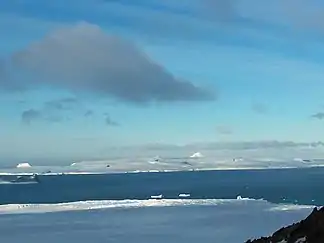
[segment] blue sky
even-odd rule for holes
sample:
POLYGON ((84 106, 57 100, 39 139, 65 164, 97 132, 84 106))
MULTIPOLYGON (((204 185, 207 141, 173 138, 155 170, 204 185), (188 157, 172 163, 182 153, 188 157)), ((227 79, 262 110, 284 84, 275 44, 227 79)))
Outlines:
POLYGON ((53 156, 93 156, 109 146, 139 145, 156 143, 175 144, 207 143, 211 142, 278 141, 309 142, 321 140, 324 134, 324 100, 323 96, 324 62, 324 5, 317 1, 287 0, 262 1, 250 0, 189 0, 185 1, 157 0, 85 0, 73 1, 9 0, 0 2, 0 30, 1 34, 0 53, 0 137, 0 157, 9 157, 20 153, 22 157, 53 156))

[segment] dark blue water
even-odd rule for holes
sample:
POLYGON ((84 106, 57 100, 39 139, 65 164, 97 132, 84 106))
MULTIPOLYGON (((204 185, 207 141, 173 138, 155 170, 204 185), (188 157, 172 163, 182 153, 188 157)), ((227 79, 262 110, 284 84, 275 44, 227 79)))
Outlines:
POLYGON ((163 198, 172 199, 178 198, 179 193, 187 193, 192 194, 190 198, 199 199, 227 199, 236 198, 239 194, 243 197, 257 198, 262 198, 275 203, 288 203, 305 204, 324 205, 324 168, 304 168, 302 169, 287 169, 253 170, 213 171, 157 173, 117 174, 83 175, 43 176, 39 176, 41 183, 33 184, 0 184, 0 204, 19 203, 52 203, 93 200, 149 199, 151 195, 156 195, 163 194, 163 198))

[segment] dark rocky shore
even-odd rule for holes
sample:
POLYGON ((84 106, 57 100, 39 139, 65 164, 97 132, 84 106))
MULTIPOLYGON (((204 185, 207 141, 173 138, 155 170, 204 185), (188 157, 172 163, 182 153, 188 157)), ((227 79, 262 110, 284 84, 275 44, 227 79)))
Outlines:
POLYGON ((282 228, 277 231, 271 236, 253 240, 249 240, 245 243, 324 243, 324 206, 320 209, 314 208, 311 214, 305 219, 299 222, 286 227, 282 228))

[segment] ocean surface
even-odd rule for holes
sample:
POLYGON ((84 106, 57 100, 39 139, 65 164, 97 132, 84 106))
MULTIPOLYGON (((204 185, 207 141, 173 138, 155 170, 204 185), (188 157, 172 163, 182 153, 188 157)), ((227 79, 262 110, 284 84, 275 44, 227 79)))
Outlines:
POLYGON ((250 238, 266 235, 283 226, 304 218, 315 206, 324 205, 324 167, 313 168, 242 170, 202 171, 146 173, 86 174, 40 175, 38 183, 0 183, 0 226, 1 242, 42 242, 45 237, 48 242, 178 242, 222 242, 230 243, 243 242, 250 238))

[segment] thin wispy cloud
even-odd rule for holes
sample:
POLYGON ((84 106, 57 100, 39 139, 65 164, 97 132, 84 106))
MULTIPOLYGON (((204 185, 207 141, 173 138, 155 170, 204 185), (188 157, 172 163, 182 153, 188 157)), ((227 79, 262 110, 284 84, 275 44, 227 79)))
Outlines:
POLYGON ((21 120, 23 124, 31 125, 32 124, 35 122, 57 123, 60 123, 69 119, 63 114, 57 113, 55 114, 49 113, 45 110, 39 110, 35 109, 31 108, 33 109, 29 109, 22 112, 21 116, 21 120))
POLYGON ((231 135, 233 133, 233 129, 229 126, 223 125, 218 125, 217 127, 216 125, 216 130, 218 134, 223 135, 231 135))
POLYGON ((269 108, 268 106, 262 103, 253 103, 252 106, 252 110, 256 113, 260 114, 264 114, 268 112, 269 108))
POLYGON ((180 146, 172 144, 173 143, 167 144, 152 144, 142 145, 143 148, 151 150, 165 150, 179 149, 183 148, 191 150, 197 149, 206 150, 245 150, 268 149, 274 149, 301 148, 320 147, 324 147, 324 142, 303 142, 285 141, 267 140, 259 141, 247 142, 241 141, 243 142, 221 142, 207 143, 209 142, 203 143, 193 143, 180 146))
POLYGON ((322 120, 324 119, 324 112, 318 112, 312 115, 310 116, 315 119, 322 120))
POLYGON ((42 115, 40 111, 33 109, 29 109, 24 111, 23 111, 21 115, 21 120, 23 123, 24 124, 30 125, 33 122, 37 120, 41 119, 42 115))
POLYGON ((109 126, 118 126, 121 125, 117 122, 113 120, 112 119, 107 113, 105 116, 105 124, 109 126))
POLYGON ((69 118, 61 115, 59 114, 55 115, 51 115, 46 117, 45 118, 44 120, 50 123, 59 123, 69 120, 69 118))
POLYGON ((75 108, 79 103, 79 101, 75 98, 60 98, 62 99, 58 99, 45 102, 44 107, 45 105, 45 109, 65 110, 69 110, 75 108))
POLYGON ((40 121, 50 123, 60 123, 69 120, 68 115, 66 112, 72 112, 73 110, 74 109, 78 107, 79 101, 74 98, 68 97, 66 98, 62 98, 48 101, 44 102, 44 103, 41 108, 37 109, 33 108, 28 109, 22 112, 21 117, 22 122, 25 124, 30 124, 36 121, 40 121))
POLYGON ((227 22, 231 22, 239 17, 239 14, 236 8, 236 5, 237 1, 235 0, 204 0, 200 1, 202 13, 203 15, 200 17, 204 16, 212 20, 217 21, 227 22))
MULTIPOLYGON (((309 19, 314 19, 313 24, 308 24, 321 33, 322 29, 317 26, 322 22, 318 16, 324 16, 324 7, 317 4, 313 0, 308 2, 300 0, 296 1, 291 0, 263 2, 252 0, 248 2, 241 0, 194 0, 178 3, 170 1, 148 1, 144 0, 135 2, 127 1, 91 1, 85 0, 77 6, 72 2, 58 0, 49 5, 43 1, 33 0, 18 3, 14 1, 4 4, 0 2, 0 9, 4 12, 16 13, 16 15, 35 19, 29 24, 36 26, 35 21, 41 25, 45 22, 57 22, 56 26, 68 25, 80 21, 85 21, 98 24, 118 34, 125 34, 132 37, 143 39, 147 38, 152 41, 159 39, 163 41, 177 40, 186 41, 207 41, 212 44, 233 45, 258 49, 265 49, 280 52, 284 49, 292 48, 291 41, 297 45, 300 40, 296 40, 296 34, 300 31, 308 31, 309 27, 305 28, 299 27, 299 22, 310 22, 309 19), (40 9, 45 8, 47 13, 35 11, 35 2, 40 9), (61 12, 65 14, 55 14, 61 12)), ((306 56, 311 51, 309 47, 307 53, 303 53, 303 48, 297 46, 295 51, 306 56)), ((298 35, 299 39, 310 39, 312 35, 298 35)), ((53 26, 49 25, 48 29, 53 29, 53 26)), ((318 50, 313 49, 314 53, 318 50)))
POLYGON ((41 0, 23 1, 12 0, 14 1, 0 3, 0 12, 5 14, 12 13, 45 21, 50 21, 63 22, 85 20, 90 22, 115 21, 116 25, 124 23, 125 27, 145 28, 156 27, 165 21, 167 28, 172 28, 171 23, 174 22, 175 27, 180 26, 190 28, 190 24, 201 21, 212 21, 224 23, 222 20, 234 20, 238 18, 243 21, 236 21, 240 26, 244 25, 253 24, 249 27, 255 27, 254 23, 276 24, 301 26, 306 23, 311 26, 320 27, 320 22, 323 11, 323 6, 318 1, 314 0, 307 1, 301 0, 275 0, 268 2, 253 0, 200 0, 176 1, 161 1, 151 0, 125 1, 105 0, 99 1, 85 0, 81 0, 77 6, 72 2, 67 2, 62 0, 58 0, 49 4, 41 0), (47 11, 37 11, 34 7, 35 5, 47 11), (65 12, 59 16, 55 13, 65 12))
POLYGON ((94 115, 94 111, 91 110, 87 110, 84 114, 85 117, 90 117, 94 115))

